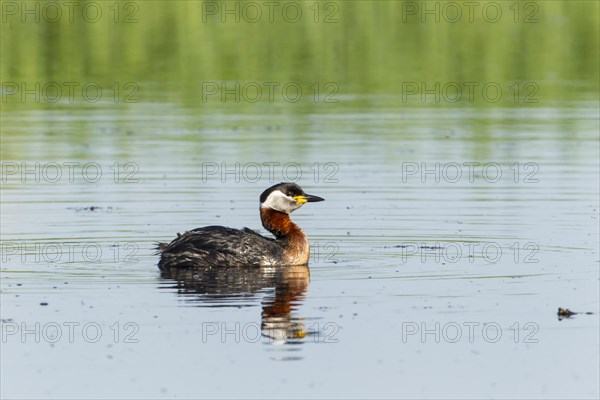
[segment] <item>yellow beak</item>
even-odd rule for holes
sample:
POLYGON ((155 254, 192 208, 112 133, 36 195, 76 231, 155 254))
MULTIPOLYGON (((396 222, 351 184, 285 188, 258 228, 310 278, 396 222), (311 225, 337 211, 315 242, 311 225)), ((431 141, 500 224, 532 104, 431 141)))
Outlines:
POLYGON ((304 194, 305 195, 300 195, 292 197, 297 201, 298 204, 303 204, 309 202, 313 202, 324 201, 324 199, 320 197, 312 195, 304 194))
POLYGON ((308 202, 308 199, 304 196, 300 195, 298 196, 293 196, 294 200, 296 200, 298 204, 303 204, 308 202))
POLYGON ((318 196, 314 196, 311 194, 307 194, 306 193, 296 196, 294 196, 294 200, 295 200, 300 204, 309 203, 313 203, 317 201, 321 201, 326 200, 323 198, 318 196))

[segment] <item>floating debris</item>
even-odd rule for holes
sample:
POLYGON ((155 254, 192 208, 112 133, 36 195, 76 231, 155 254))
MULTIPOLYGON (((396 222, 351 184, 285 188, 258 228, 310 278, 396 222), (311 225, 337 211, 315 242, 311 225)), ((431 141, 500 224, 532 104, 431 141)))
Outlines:
MULTIPOLYGON (((417 249, 430 250, 441 250, 446 248, 439 246, 432 246, 422 245, 417 247, 419 248, 417 249)), ((402 245, 388 246, 384 246, 384 248, 412 248, 416 247, 412 244, 408 244, 410 245, 402 245)))
POLYGON ((77 212, 86 212, 105 211, 110 211, 114 208, 110 206, 109 207, 91 206, 87 207, 68 207, 67 209, 76 211, 77 212))
POLYGON ((559 307, 557 313, 559 321, 560 320, 571 317, 578 314, 593 315, 593 312, 574 312, 570 310, 567 308, 563 308, 559 307))

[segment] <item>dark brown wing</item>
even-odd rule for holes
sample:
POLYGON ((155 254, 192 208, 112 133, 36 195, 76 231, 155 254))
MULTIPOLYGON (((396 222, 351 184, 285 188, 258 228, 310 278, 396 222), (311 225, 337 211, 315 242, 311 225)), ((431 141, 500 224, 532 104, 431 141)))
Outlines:
POLYGON ((224 266, 263 266, 280 264, 283 259, 283 246, 274 239, 267 238, 247 228, 241 230, 218 226, 209 226, 192 230, 180 235, 169 244, 159 244, 159 249, 161 256, 159 263, 159 269, 224 266))

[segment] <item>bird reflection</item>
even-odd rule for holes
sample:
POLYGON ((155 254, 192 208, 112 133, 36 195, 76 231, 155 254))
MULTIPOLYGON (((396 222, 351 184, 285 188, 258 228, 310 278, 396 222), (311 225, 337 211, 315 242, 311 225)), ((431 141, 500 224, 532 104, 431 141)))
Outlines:
POLYGON ((262 336, 269 338, 274 341, 294 342, 305 337, 307 333, 302 320, 294 317, 294 312, 304 299, 309 284, 310 276, 309 268, 305 266, 295 266, 260 268, 245 268, 241 267, 223 268, 205 268, 161 271, 161 278, 175 281, 178 295, 197 306, 210 307, 253 306, 249 300, 255 299, 266 293, 262 300, 261 327, 262 336))

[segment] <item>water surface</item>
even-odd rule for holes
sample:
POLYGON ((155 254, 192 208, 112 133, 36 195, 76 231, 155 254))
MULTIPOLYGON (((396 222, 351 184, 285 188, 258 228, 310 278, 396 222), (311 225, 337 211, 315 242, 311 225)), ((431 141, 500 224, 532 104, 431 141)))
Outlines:
POLYGON ((1 27, 3 36, 35 28, 16 41, 3 40, 2 82, 87 82, 117 82, 136 102, 102 100, 93 104, 81 96, 53 103, 12 96, 2 103, 2 265, 1 270, 2 396, 8 398, 174 398, 222 397, 449 398, 512 397, 597 398, 599 369, 598 229, 599 183, 597 3, 537 2, 539 22, 527 25, 507 21, 497 24, 394 23, 402 14, 401 2, 342 2, 336 24, 285 24, 203 23, 195 2, 142 3, 137 24, 13 24, 1 27), (292 216, 312 241, 310 268, 217 270, 159 273, 154 245, 188 229, 212 224, 259 229, 258 196, 266 187, 284 180, 297 181, 309 193, 324 197, 326 202, 306 205, 292 216), (273 102, 203 98, 203 83, 297 82, 307 94, 295 103, 278 95, 273 102), (498 103, 476 95, 473 101, 406 95, 407 83, 470 82, 497 82, 505 91, 498 103), (557 319, 558 306, 593 314, 557 319), (316 83, 333 101, 313 97, 310 87, 316 83), (531 103, 525 84, 533 82, 538 90, 531 103), (515 98, 510 86, 517 83, 521 93, 515 98), (134 81, 137 94, 123 86, 134 81), (31 52, 19 51, 19 44, 31 46, 31 52))

